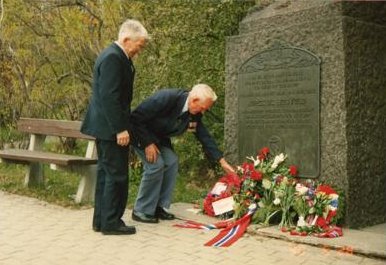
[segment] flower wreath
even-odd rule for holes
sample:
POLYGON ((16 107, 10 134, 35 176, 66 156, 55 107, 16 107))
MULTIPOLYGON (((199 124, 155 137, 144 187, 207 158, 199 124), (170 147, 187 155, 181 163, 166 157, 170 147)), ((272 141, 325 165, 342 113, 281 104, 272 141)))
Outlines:
POLYGON ((241 183, 240 180, 237 175, 233 174, 227 174, 229 175, 225 175, 219 179, 213 187, 211 191, 208 193, 203 202, 203 209, 205 213, 206 214, 210 216, 215 216, 215 213, 213 207, 213 202, 232 196, 234 194, 239 192, 241 183))

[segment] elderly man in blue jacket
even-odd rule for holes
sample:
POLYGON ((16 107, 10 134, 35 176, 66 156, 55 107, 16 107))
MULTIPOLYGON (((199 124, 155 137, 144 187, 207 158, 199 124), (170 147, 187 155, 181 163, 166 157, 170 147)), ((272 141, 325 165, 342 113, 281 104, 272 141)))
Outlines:
POLYGON ((206 84, 197 84, 189 91, 174 89, 166 89, 158 91, 144 101, 132 112, 131 119, 134 137, 132 141, 135 150, 142 162, 144 167, 144 171, 134 208, 132 215, 133 220, 146 223, 157 223, 159 219, 166 220, 172 220, 176 217, 168 211, 171 203, 172 192, 174 188, 178 171, 178 158, 173 149, 171 141, 171 137, 179 135, 188 130, 193 132, 203 147, 206 154, 212 159, 219 162, 223 169, 228 173, 234 172, 233 168, 224 158, 222 153, 218 148, 215 142, 203 124, 201 119, 204 112, 211 108, 217 98, 213 90, 206 84))

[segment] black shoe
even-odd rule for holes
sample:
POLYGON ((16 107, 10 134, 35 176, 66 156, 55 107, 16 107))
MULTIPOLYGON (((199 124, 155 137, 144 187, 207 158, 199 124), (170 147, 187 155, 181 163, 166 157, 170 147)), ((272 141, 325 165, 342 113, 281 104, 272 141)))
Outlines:
POLYGON ((161 207, 157 207, 156 210, 156 215, 155 213, 156 217, 157 217, 162 220, 174 220, 175 218, 176 217, 172 214, 168 212, 163 208, 161 207))
POLYGON ((133 210, 132 215, 132 219, 139 222, 148 223, 159 223, 158 218, 152 215, 145 214, 143 213, 137 212, 133 210))
POLYGON ((135 234, 136 232, 136 228, 134 226, 130 226, 122 225, 117 228, 109 230, 101 230, 102 234, 107 235, 128 235, 135 234))

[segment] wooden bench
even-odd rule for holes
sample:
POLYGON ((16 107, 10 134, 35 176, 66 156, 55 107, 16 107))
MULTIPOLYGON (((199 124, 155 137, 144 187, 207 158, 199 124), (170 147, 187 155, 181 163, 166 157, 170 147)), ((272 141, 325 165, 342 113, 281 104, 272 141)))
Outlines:
POLYGON ((65 170, 79 174, 81 178, 75 198, 76 203, 84 201, 93 201, 96 181, 96 170, 97 156, 96 152, 95 139, 90 136, 82 134, 80 131, 81 121, 72 121, 45 119, 22 118, 17 122, 17 127, 20 132, 29 133, 30 137, 29 145, 28 149, 10 149, 0 150, 0 162, 11 163, 15 163, 27 165, 28 169, 25 178, 24 185, 29 186, 44 183, 43 164, 49 164, 51 169, 58 169, 65 170), (88 141, 87 149, 84 157, 80 156, 61 154, 51 152, 43 151, 43 144, 47 136, 66 137, 78 139, 84 139, 88 141))

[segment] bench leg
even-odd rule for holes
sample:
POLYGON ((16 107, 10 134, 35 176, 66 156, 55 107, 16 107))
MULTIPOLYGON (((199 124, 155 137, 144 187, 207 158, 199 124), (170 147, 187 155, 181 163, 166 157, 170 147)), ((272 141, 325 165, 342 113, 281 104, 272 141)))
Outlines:
MULTIPOLYGON (((33 162, 29 164, 29 167, 25 177, 24 185, 27 187, 35 185, 39 185, 44 184, 43 165, 37 162, 33 162)), ((46 137, 47 136, 43 135, 31 134, 30 139, 29 146, 28 150, 42 150, 43 144, 46 137)))
POLYGON ((97 166, 95 165, 91 165, 89 166, 78 167, 74 169, 72 169, 81 175, 81 179, 79 184, 77 193, 75 199, 75 203, 80 203, 86 201, 94 201, 96 182, 97 166))
POLYGON ((40 163, 30 163, 26 174, 24 182, 24 186, 28 187, 33 186, 40 185, 44 184, 44 180, 43 165, 40 163))

